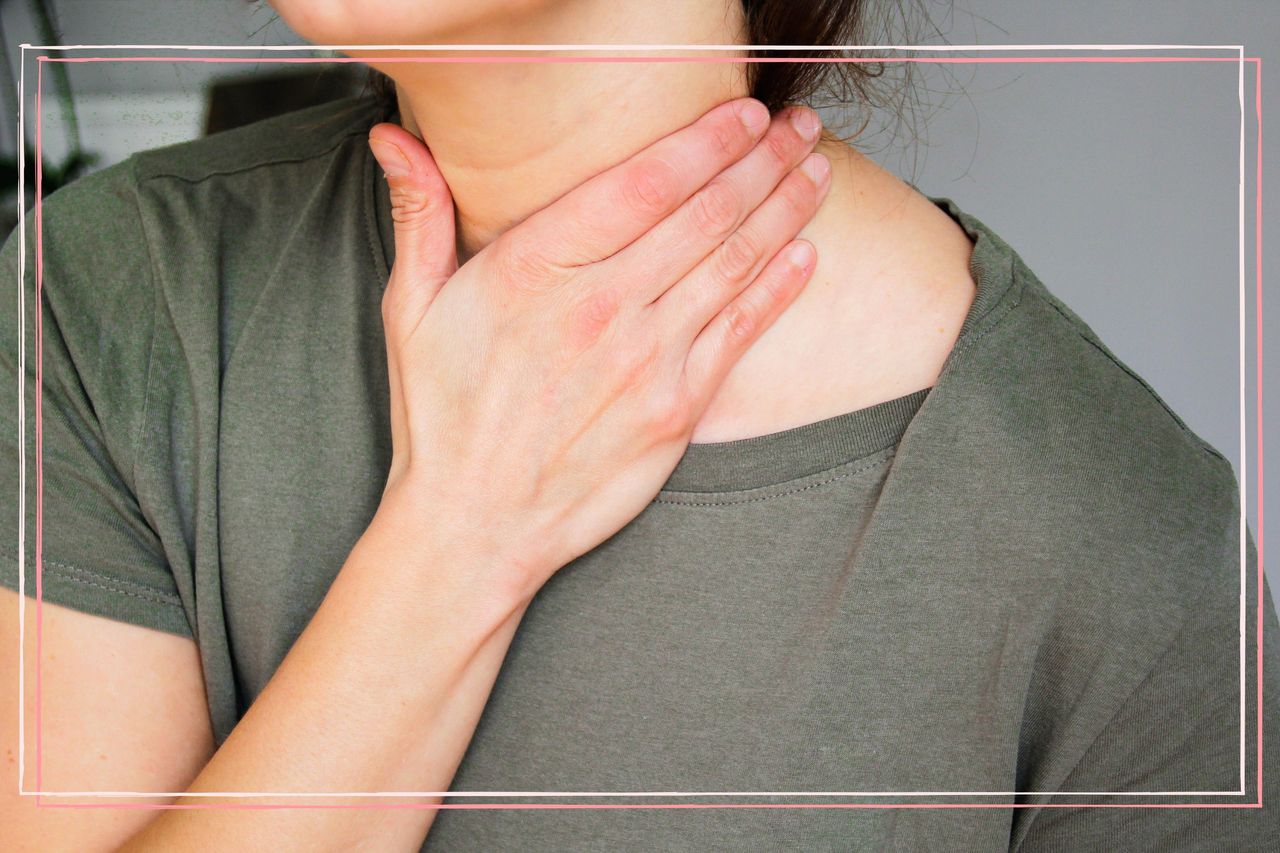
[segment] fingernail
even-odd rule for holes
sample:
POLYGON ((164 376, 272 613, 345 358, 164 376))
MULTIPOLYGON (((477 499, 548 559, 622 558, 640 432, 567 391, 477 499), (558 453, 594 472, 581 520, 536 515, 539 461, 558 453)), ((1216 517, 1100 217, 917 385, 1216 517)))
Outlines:
POLYGON ((822 153, 814 152, 808 156, 800 167, 819 189, 824 189, 829 181, 831 172, 830 162, 822 153))
POLYGON ((801 270, 805 270, 811 265, 814 255, 814 251, 812 245, 807 242, 802 241, 794 244, 787 250, 786 255, 787 262, 796 268, 801 270))
POLYGON ((749 129, 756 130, 768 123, 771 117, 768 108, 758 100, 749 99, 737 105, 737 115, 742 124, 749 129))
POLYGON ((369 143, 370 149, 378 163, 389 177, 399 177, 409 174, 412 170, 409 160, 397 146, 380 140, 370 139, 369 143))
POLYGON ((811 141, 817 138, 821 128, 821 120, 815 111, 802 107, 797 107, 792 111, 790 119, 797 132, 807 141, 811 141))

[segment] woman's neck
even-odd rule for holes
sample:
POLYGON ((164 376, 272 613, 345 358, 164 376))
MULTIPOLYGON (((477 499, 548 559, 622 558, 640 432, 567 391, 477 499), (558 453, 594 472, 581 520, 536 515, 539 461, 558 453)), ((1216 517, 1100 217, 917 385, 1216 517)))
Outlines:
MULTIPOLYGON (((818 266, 798 299, 733 368, 698 425, 694 441, 721 441, 779 430, 904 394, 932 384, 973 297, 973 283, 968 276, 969 238, 942 210, 848 144, 826 137, 817 146, 833 163, 830 189, 816 216, 799 233, 818 248, 818 266), (836 366, 831 371, 811 369, 817 363, 836 366)), ((717 104, 748 93, 745 62, 395 63, 378 58, 375 50, 349 52, 396 80, 401 124, 426 142, 451 190, 458 215, 459 262, 464 262, 506 230, 578 185, 696 119, 717 104)), ((748 39, 740 0, 647 0, 643 3, 564 0, 526 8, 519 17, 490 18, 470 30, 433 35, 434 44, 745 44, 748 39)), ((425 51, 422 56, 467 57, 472 53, 425 51)))
MULTIPOLYGON (((740 62, 577 62, 368 63, 394 78, 402 126, 425 140, 451 190, 458 215, 460 261, 464 261, 503 232, 579 184, 697 118, 717 104, 748 94, 745 64, 740 62)), ((681 0, 650 0, 644 3, 553 4, 545 19, 529 13, 516 22, 487 27, 483 33, 450 33, 448 44, 742 44, 747 38, 740 0, 726 0, 722 5, 681 0)), ((716 51, 683 56, 745 56, 745 52, 716 51)), ((475 53, 427 51, 418 55, 466 57, 475 53)), ((529 53, 506 51, 498 55, 519 58, 529 53)))

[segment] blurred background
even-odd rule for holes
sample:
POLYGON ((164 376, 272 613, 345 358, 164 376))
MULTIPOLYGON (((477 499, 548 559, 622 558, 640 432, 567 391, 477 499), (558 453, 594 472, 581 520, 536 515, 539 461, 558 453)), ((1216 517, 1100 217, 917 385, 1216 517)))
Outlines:
MULTIPOLYGON (((916 64, 901 98, 863 116, 837 103, 823 109, 829 123, 853 131, 869 119, 857 146, 929 195, 951 197, 1008 241, 1054 293, 1080 314, 1120 358, 1136 370, 1195 431, 1232 460, 1245 484, 1251 530, 1258 539, 1254 260, 1255 66, 1246 65, 1244 82, 1246 305, 1242 324, 1238 274, 1241 105, 1236 62, 1211 62, 1105 63, 916 64), (1241 441, 1240 336, 1245 335, 1245 443, 1241 441)), ((362 90, 364 67, 353 64, 285 66, 265 61, 234 65, 177 61, 198 52, 102 50, 67 55, 167 55, 175 61, 46 64, 42 104, 45 191, 127 157, 131 152, 192 138, 362 90)), ((1280 40, 1280 5, 1273 0, 1121 0, 1063 3, 1052 0, 919 0, 929 23, 907 24, 878 43, 943 44, 1245 44, 1246 54, 1274 61, 1280 40)), ((0 110, 0 237, 18 219, 16 180, 19 44, 139 44, 239 46, 236 56, 269 56, 254 46, 304 44, 265 3, 252 0, 0 0, 0 110)), ((1278 385, 1266 380, 1264 445, 1280 448, 1278 385)), ((1275 302, 1268 290, 1263 308, 1266 365, 1280 365, 1275 302)), ((34 145, 34 59, 28 50, 26 146, 34 145)), ((1262 253, 1265 271, 1280 265, 1274 236, 1262 253)), ((1263 91, 1263 114, 1277 115, 1274 83, 1263 91)), ((1264 198, 1276 198, 1275 169, 1264 175, 1264 198)), ((1168 51, 1166 55, 1234 56, 1233 52, 1168 51)), ((1022 55, 1107 55, 1058 50, 1022 55)), ((1280 588, 1280 567, 1270 566, 1270 584, 1280 588)), ((1006 56, 981 51, 933 56, 1006 56)), ((1277 154, 1274 133, 1263 156, 1277 154)), ((1278 222, 1273 206, 1263 216, 1278 222)))
MULTIPOLYGON (((352 63, 316 64, 287 66, 273 63, 226 64, 174 61, 151 63, 46 64, 42 105, 45 111, 43 189, 46 195, 68 180, 126 158, 134 151, 185 140, 361 91, 365 68, 352 63)), ((0 233, 6 233, 17 221, 16 122, 20 44, 214 44, 246 47, 265 44, 305 45, 262 0, 0 0, 0 32, 6 57, 2 104, 10 131, 0 143, 0 233)), ((127 56, 140 51, 118 50, 53 55, 127 56)), ((28 163, 34 163, 34 122, 28 122, 28 163)), ((194 57, 196 52, 142 52, 176 59, 194 57)), ((28 93, 34 93, 35 60, 28 61, 28 93)), ((34 187, 27 187, 27 205, 34 203, 34 187)))

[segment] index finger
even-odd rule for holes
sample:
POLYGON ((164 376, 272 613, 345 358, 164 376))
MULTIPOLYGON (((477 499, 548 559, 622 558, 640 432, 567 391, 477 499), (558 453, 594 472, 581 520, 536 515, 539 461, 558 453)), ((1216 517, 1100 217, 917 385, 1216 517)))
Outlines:
POLYGON ((647 232, 711 179, 749 152, 770 125, 771 116, 764 104, 753 98, 739 98, 714 107, 693 123, 657 141, 621 163, 589 179, 549 205, 531 215, 518 227, 535 245, 550 247, 543 259, 561 266, 579 266, 607 258, 647 232))

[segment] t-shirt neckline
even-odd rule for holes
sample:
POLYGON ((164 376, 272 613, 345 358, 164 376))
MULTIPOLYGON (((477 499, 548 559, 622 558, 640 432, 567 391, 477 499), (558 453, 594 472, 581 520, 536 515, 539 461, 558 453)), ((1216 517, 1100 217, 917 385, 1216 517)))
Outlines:
MULTIPOLYGON (((893 448, 898 444, 930 394, 944 382, 956 357, 978 337, 975 333, 1009 291, 1013 275, 1012 250, 979 219, 961 210, 951 198, 930 196, 911 183, 906 182, 958 222, 974 243, 968 268, 976 285, 976 295, 936 384, 879 403, 781 431, 731 441, 690 444, 662 488, 663 493, 721 493, 757 489, 792 481, 893 448)), ((366 144, 361 148, 373 209, 381 252, 374 255, 384 284, 394 258, 394 240, 388 187, 366 144)), ((394 122, 399 112, 381 120, 394 122)))

